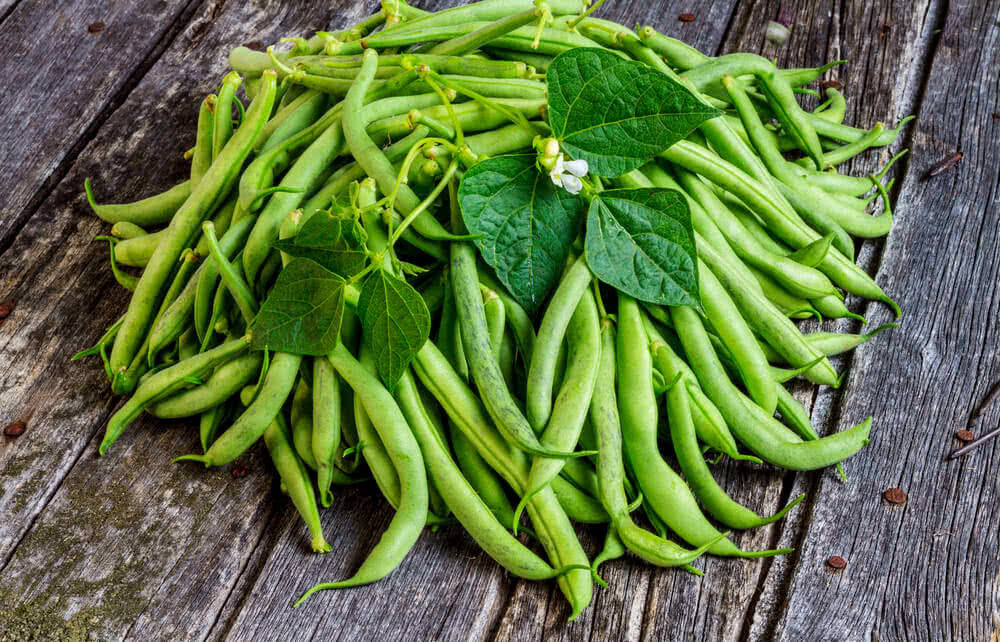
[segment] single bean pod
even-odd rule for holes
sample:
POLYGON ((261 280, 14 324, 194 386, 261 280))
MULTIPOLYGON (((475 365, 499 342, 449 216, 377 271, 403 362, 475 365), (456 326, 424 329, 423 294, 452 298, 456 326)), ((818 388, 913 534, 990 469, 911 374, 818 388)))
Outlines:
POLYGON ((263 436, 273 463, 279 474, 283 490, 287 492, 309 529, 312 537, 312 548, 314 552, 321 553, 329 552, 331 548, 324 538, 311 481, 308 472, 292 446, 288 428, 283 419, 279 414, 267 427, 263 436))
POLYGON ((89 178, 84 181, 85 190, 88 203, 95 215, 109 223, 128 222, 139 226, 146 227, 167 223, 190 196, 192 186, 190 181, 184 181, 162 193, 133 203, 121 204, 98 204, 95 199, 89 178))

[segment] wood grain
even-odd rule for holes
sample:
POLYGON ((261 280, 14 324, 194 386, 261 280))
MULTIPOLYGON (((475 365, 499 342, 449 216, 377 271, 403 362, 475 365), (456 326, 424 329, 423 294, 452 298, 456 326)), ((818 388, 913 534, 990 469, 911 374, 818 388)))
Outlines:
POLYGON ((60 180, 83 144, 93 136, 92 128, 123 101, 177 31, 190 19, 190 11, 200 0, 160 0, 156 2, 119 2, 95 3, 82 0, 54 3, 25 1, 9 7, 10 12, 0 25, 0 77, 5 78, 0 89, 0 105, 4 105, 4 117, 0 123, 0 140, 4 141, 3 163, 7 185, 0 195, 0 249, 8 247, 16 231, 34 214, 49 190, 60 180), (98 20, 106 24, 104 30, 92 34, 87 27, 98 20))
MULTIPOLYGON (((795 388, 825 431, 842 429, 870 413, 877 417, 871 446, 847 463, 851 482, 843 486, 831 473, 785 474, 749 465, 723 465, 714 472, 735 499, 765 514, 802 491, 811 496, 783 523, 733 537, 745 549, 796 546, 793 556, 753 561, 704 558, 705 579, 625 558, 601 568, 611 588, 596 590, 594 604, 574 623, 555 584, 516 581, 506 576, 457 526, 426 532, 409 558, 384 583, 318 595, 296 612, 288 606, 312 582, 349 576, 377 540, 392 512, 370 485, 343 491, 322 519, 333 553, 312 555, 302 523, 275 486, 267 457, 254 450, 248 478, 167 463, 169 456, 195 450, 197 438, 182 422, 138 421, 104 459, 94 453, 113 403, 97 363, 69 364, 68 356, 93 340, 123 309, 127 298, 106 273, 106 248, 89 240, 105 227, 90 216, 79 193, 83 177, 92 176, 101 199, 129 200, 167 188, 188 171, 179 156, 192 144, 197 104, 226 68, 224 52, 235 45, 347 24, 375 7, 339 1, 318 10, 307 2, 192 0, 185 2, 109 3, 92 19, 82 3, 0 3, 0 41, 17 54, 2 61, 26 89, 11 98, 0 88, 0 135, 12 188, 0 200, 0 301, 13 297, 18 305, 0 332, 0 423, 25 417, 29 432, 0 446, 0 640, 72 638, 89 632, 108 639, 589 640, 986 640, 996 636, 1000 613, 994 446, 966 461, 941 463, 952 437, 999 376, 996 287, 1000 247, 996 225, 998 113, 1000 4, 990 2, 822 2, 609 3, 600 13, 628 25, 647 22, 708 52, 756 51, 787 66, 808 66, 843 57, 853 62, 829 73, 845 83, 849 121, 865 127, 918 111, 922 117, 905 141, 915 152, 897 168, 896 225, 887 243, 865 243, 859 257, 904 308, 904 326, 836 363, 852 370, 842 390, 795 388), (763 41, 764 27, 780 6, 794 17, 791 39, 781 48, 763 41), (958 147, 967 155, 958 167, 931 181, 919 180, 928 167, 958 147), (909 492, 909 504, 889 507, 879 497, 891 485, 909 492), (848 568, 834 573, 823 564, 832 553, 847 558, 848 568), (41 60, 37 85, 23 60, 41 60), (109 25, 99 36, 85 32, 95 19, 109 25)), ((871 153, 849 166, 856 175, 878 167, 894 149, 871 153)), ((849 301, 875 325, 889 318, 885 308, 849 301)), ((602 528, 579 528, 589 553, 601 548, 602 528)), ((983 430, 1000 421, 998 407, 983 417, 983 430)), ((417 3, 435 9, 459 2, 417 3)))
MULTIPOLYGON (((996 450, 990 447, 968 459, 945 463, 942 458, 953 446, 952 433, 961 427, 997 378, 998 303, 994 294, 1000 249, 995 213, 1000 165, 993 147, 999 125, 990 115, 1000 99, 996 56, 1000 15, 997 3, 950 2, 940 34, 911 142, 912 160, 898 197, 897 223, 887 242, 877 278, 897 297, 905 312, 903 328, 859 353, 854 360, 838 425, 845 426, 871 412, 878 420, 871 446, 852 462, 853 482, 837 492, 835 500, 817 502, 792 576, 786 606, 775 631, 776 639, 797 640, 942 639, 987 640, 996 628, 998 576, 996 494, 996 450), (935 179, 921 180, 929 167, 958 148, 967 154, 959 167, 935 179), (879 496, 888 487, 900 487, 910 495, 906 506, 889 506, 879 496), (847 569, 836 572, 824 567, 824 560, 834 553, 848 559, 847 569), (822 603, 829 616, 818 617, 811 605, 822 603)), ((915 36, 925 30, 917 11, 913 22, 893 25, 915 36)), ((1000 418, 996 408, 985 417, 983 428, 993 427, 1000 418)), ((826 500, 831 483, 824 477, 817 491, 826 500)))

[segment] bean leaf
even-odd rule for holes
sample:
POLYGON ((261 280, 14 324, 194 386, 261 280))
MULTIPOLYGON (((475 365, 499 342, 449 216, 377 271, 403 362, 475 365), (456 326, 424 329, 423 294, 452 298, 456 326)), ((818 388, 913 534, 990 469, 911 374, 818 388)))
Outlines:
POLYGON ((295 258, 284 267, 251 326, 252 348, 315 356, 326 355, 336 347, 339 337, 345 299, 345 280, 309 258, 295 258))
POLYGON ((554 59, 547 72, 549 122, 554 136, 559 139, 562 149, 574 158, 587 160, 591 174, 614 178, 639 167, 658 153, 686 137, 706 120, 718 116, 721 112, 705 104, 684 87, 664 74, 640 62, 625 60, 609 52, 594 48, 580 48, 565 52, 554 59))
POLYGON ((653 188, 649 189, 621 189, 602 192, 592 200, 588 213, 586 240, 586 258, 591 269, 599 279, 639 300, 665 305, 686 305, 700 308, 696 251, 688 207, 682 195, 673 190, 653 188))
POLYGON ((372 351, 379 376, 388 389, 392 390, 418 351, 422 348, 430 333, 430 314, 421 294, 405 281, 379 269, 372 272, 363 282, 357 305, 357 313, 361 322, 365 344, 372 351))
POLYGON ((535 154, 499 156, 480 162, 465 173, 459 189, 459 201, 466 226, 471 234, 480 235, 475 241, 483 258, 496 272, 498 278, 520 304, 530 311, 536 310, 550 290, 558 281, 573 242, 579 231, 585 208, 583 199, 553 185, 550 179, 536 169, 535 154))
POLYGON ((307 220, 294 238, 275 242, 273 246, 292 256, 311 259, 331 271, 346 278, 358 273, 365 267, 366 255, 364 248, 365 238, 364 230, 354 218, 341 215, 334 208, 328 212, 320 211, 307 220))

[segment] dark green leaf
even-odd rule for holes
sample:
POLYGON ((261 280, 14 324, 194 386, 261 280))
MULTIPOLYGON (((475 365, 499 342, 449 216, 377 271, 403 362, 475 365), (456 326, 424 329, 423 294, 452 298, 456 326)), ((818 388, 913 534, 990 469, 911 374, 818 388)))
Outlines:
POLYGON ((599 279, 639 300, 666 305, 686 305, 700 308, 696 251, 688 207, 682 195, 673 190, 655 188, 651 189, 621 189, 602 192, 592 200, 588 214, 586 241, 587 264, 599 279))
POLYGON ((252 346, 256 349, 266 348, 276 351, 315 356, 326 355, 335 348, 338 341, 344 307, 345 280, 309 258, 294 258, 280 273, 268 296, 251 326, 252 346))
POLYGON ((344 277, 349 277, 361 271, 365 266, 367 256, 364 250, 364 232, 357 220, 337 215, 336 208, 329 213, 321 211, 309 218, 294 238, 275 242, 273 246, 292 256, 311 259, 331 271, 344 277))
POLYGON ((536 310, 552 287, 558 282, 573 241, 578 234, 585 207, 583 199, 553 185, 549 177, 537 171, 534 154, 502 156, 480 162, 465 173, 459 189, 459 201, 466 226, 472 234, 481 235, 475 242, 487 264, 494 268, 499 279, 521 305, 530 311, 536 310))
POLYGON ((662 73, 640 62, 625 60, 609 52, 594 48, 578 48, 555 57, 547 72, 549 120, 554 136, 560 140, 561 147, 573 158, 587 160, 591 173, 601 176, 616 177, 635 169, 674 143, 685 138, 705 120, 718 116, 721 112, 705 104, 684 87, 662 73))
POLYGON ((430 314, 420 293, 403 280, 380 269, 372 272, 363 282, 357 306, 357 313, 362 325, 365 344, 372 351, 378 374, 388 389, 392 390, 407 367, 428 338, 430 330, 430 314))

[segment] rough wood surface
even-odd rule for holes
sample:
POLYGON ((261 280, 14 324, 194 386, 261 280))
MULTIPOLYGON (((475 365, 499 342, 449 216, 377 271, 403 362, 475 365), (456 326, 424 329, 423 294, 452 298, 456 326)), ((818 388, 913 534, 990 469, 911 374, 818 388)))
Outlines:
POLYGON ((0 123, 0 140, 4 141, 3 162, 7 186, 0 195, 0 250, 7 247, 16 231, 30 218, 110 111, 120 104, 190 17, 190 9, 198 0, 164 0, 156 2, 116 2, 98 3, 78 0, 55 3, 28 1, 8 7, 9 13, 0 24, 0 51, 5 52, 0 63, 0 100, 4 117, 0 123), (91 23, 104 22, 103 30, 88 30, 91 23))
MULTIPOLYGON (((555 584, 512 581, 456 527, 426 532, 410 557, 387 581, 359 589, 321 594, 295 612, 288 605, 314 581, 344 577, 357 567, 392 515, 373 487, 344 490, 322 518, 334 555, 308 554, 305 528, 275 486, 266 456, 252 452, 248 477, 167 463, 170 456, 195 449, 197 437, 181 422, 139 421, 105 458, 96 457, 96 444, 114 404, 95 363, 70 364, 69 356, 95 339, 125 306, 125 298, 106 272, 107 248, 89 241, 105 227, 90 216, 80 195, 83 176, 93 177, 99 197, 129 200, 171 186, 187 171, 179 156, 192 144, 196 105, 225 69, 224 51, 238 44, 345 24, 373 7, 341 1, 317 9, 306 2, 191 0, 184 2, 105 3, 99 14, 79 3, 0 2, 0 41, 12 52, 3 62, 22 90, 0 89, 0 134, 10 186, 0 204, 0 299, 18 303, 0 331, 0 424, 27 418, 27 434, 0 442, 0 640, 69 638, 89 631, 101 639, 226 639, 781 640, 986 640, 1000 636, 1000 597, 994 447, 962 462, 942 463, 952 437, 1000 374, 996 345, 1000 239, 996 229, 998 111, 1000 2, 781 2, 795 22, 788 44, 780 48, 763 42, 764 24, 777 15, 779 3, 609 2, 602 13, 625 24, 649 23, 710 53, 753 50, 793 67, 850 57, 851 64, 830 73, 845 83, 850 121, 866 126, 919 111, 921 119, 905 138, 914 153, 897 170, 897 223, 887 243, 866 243, 860 257, 904 308, 904 326, 837 364, 852 371, 841 391, 798 391, 814 408, 814 423, 835 431, 875 414, 872 446, 849 462, 850 483, 842 486, 831 473, 788 475, 742 465, 718 469, 719 480, 738 500, 762 512, 773 511, 800 491, 811 497, 784 522, 734 538, 745 549, 796 546, 791 556, 755 561, 704 559, 704 579, 624 559, 602 567, 611 589, 597 589, 593 605, 573 624, 555 584), (958 147, 966 154, 960 166, 935 179, 920 181, 929 166, 958 147), (907 506, 889 507, 880 493, 893 485, 910 493, 907 506), (849 560, 846 570, 833 572, 823 564, 834 553, 849 560), (99 19, 109 26, 100 35, 88 34, 86 25, 99 19), (676 20, 685 11, 696 14, 691 24, 676 20)), ((869 172, 887 159, 885 151, 866 155, 852 169, 869 172)), ((600 548, 602 528, 580 529, 589 552, 600 548)), ((874 325, 889 318, 884 307, 861 307, 874 325)), ((984 416, 983 430, 1000 420, 1000 408, 984 416)))

